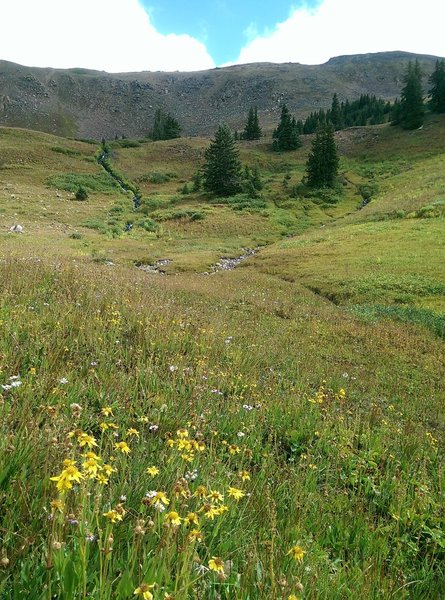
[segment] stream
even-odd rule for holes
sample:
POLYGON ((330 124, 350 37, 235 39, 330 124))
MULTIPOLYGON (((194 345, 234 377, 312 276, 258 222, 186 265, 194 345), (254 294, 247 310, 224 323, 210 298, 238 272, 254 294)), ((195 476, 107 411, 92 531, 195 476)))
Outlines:
POLYGON ((113 171, 107 161, 109 157, 109 152, 103 148, 101 153, 97 160, 98 164, 100 164, 105 171, 117 182, 122 191, 126 194, 130 192, 133 194, 132 198, 134 209, 135 211, 140 207, 141 197, 137 194, 136 194, 132 188, 127 184, 117 175, 113 171))

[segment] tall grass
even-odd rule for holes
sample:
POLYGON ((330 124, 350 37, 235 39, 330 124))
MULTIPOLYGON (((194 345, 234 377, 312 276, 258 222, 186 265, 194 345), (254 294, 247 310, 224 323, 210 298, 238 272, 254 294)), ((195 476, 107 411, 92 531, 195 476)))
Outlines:
MULTIPOLYGON (((310 304, 301 296, 297 313, 287 312, 283 303, 291 297, 269 295, 270 307, 247 272, 191 281, 176 279, 156 284, 139 273, 97 266, 47 265, 33 260, 1 263, 0 270, 4 287, 0 307, 1 401, 0 405, 1 597, 40 599, 116 598, 235 599, 272 598, 440 598, 443 591, 444 540, 438 424, 422 418, 423 404, 433 391, 432 382, 420 378, 408 395, 388 380, 373 387, 353 376, 361 360, 354 358, 347 373, 344 366, 325 368, 329 342, 323 330, 324 319, 317 319, 316 339, 297 337, 302 317, 309 318, 310 304), (230 291, 230 281, 244 284, 230 291)), ((370 353, 377 373, 383 369, 385 357, 370 353)), ((336 330, 339 339, 347 340, 345 323, 336 330)), ((430 376, 440 382, 440 369, 433 370, 430 376)))

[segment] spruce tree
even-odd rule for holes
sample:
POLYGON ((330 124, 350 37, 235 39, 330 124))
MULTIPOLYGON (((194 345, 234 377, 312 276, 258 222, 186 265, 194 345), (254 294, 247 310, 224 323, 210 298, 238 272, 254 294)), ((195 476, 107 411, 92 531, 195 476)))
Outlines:
POLYGON ((441 113, 445 112, 445 59, 437 60, 434 72, 431 75, 429 79, 429 83, 431 87, 429 91, 430 102, 429 103, 431 110, 436 113, 441 113))
POLYGON ((155 113, 154 122, 151 136, 154 141, 174 139, 180 137, 181 127, 178 121, 168 113, 159 107, 155 113))
POLYGON ((235 143, 232 133, 228 125, 224 124, 217 129, 214 140, 211 141, 210 145, 205 152, 205 163, 202 169, 205 190, 213 193, 218 196, 229 196, 237 193, 241 190, 242 184, 242 168, 238 150, 235 143))
POLYGON ((251 107, 248 116, 246 124, 242 135, 242 139, 249 140, 257 140, 261 138, 262 132, 260 127, 258 118, 257 107, 251 107))
POLYGON ((404 86, 401 93, 401 98, 397 108, 394 114, 393 124, 400 125, 402 128, 410 130, 419 128, 423 124, 424 114, 424 110, 422 86, 420 66, 417 59, 413 65, 410 60, 404 78, 404 86))
POLYGON ((277 151, 287 151, 294 150, 301 146, 301 143, 299 137, 297 124, 295 118, 292 117, 286 105, 283 105, 282 108, 279 125, 273 133, 274 142, 273 143, 273 149, 277 151))
POLYGON ((333 97, 332 102, 329 119, 333 125, 335 130, 338 130, 342 128, 342 118, 341 107, 336 92, 333 97))
POLYGON ((331 124, 320 126, 312 143, 312 147, 307 160, 306 167, 306 176, 307 184, 311 187, 317 188, 326 187, 333 187, 338 174, 339 158, 334 136, 334 130, 331 124))

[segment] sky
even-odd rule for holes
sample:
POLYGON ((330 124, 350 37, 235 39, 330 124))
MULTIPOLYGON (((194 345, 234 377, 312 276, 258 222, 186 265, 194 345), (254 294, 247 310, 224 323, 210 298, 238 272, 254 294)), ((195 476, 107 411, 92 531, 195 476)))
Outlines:
POLYGON ((194 71, 229 65, 256 62, 297 62, 305 64, 322 64, 334 56, 396 50, 445 57, 445 36, 442 31, 445 20, 445 0, 316 0, 5 0, 1 0, 2 31, 0 37, 0 58, 28 66, 63 68, 81 67, 111 72, 140 71, 194 71))

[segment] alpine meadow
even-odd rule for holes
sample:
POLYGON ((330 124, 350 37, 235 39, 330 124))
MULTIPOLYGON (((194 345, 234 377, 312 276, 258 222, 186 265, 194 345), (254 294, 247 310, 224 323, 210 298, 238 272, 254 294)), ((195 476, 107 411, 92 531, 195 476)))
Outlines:
POLYGON ((442 600, 445 594, 444 409, 445 387, 445 77, 444 59, 398 52, 338 58, 320 66, 258 64, 221 68, 189 75, 153 73, 113 75, 85 70, 34 69, 0 63, 0 600, 442 600))

